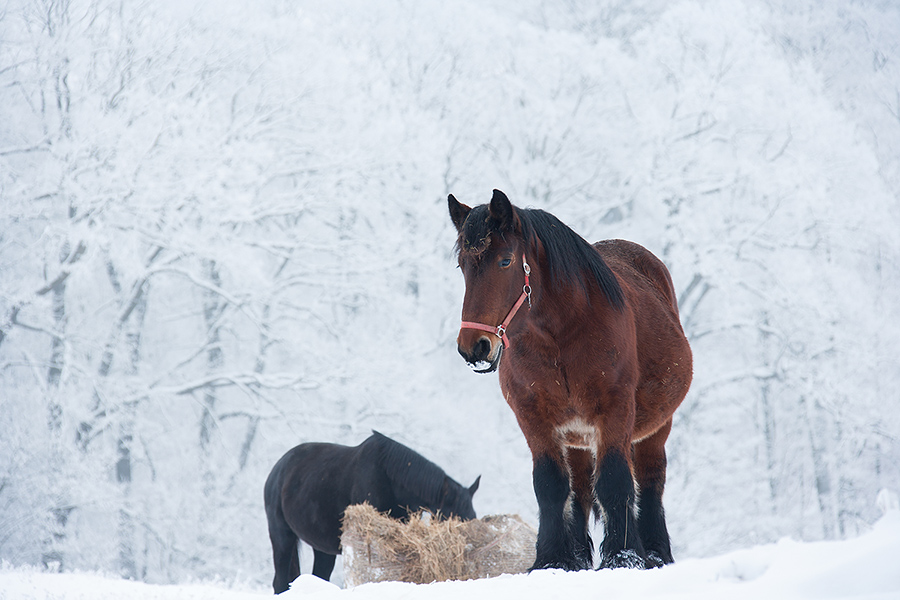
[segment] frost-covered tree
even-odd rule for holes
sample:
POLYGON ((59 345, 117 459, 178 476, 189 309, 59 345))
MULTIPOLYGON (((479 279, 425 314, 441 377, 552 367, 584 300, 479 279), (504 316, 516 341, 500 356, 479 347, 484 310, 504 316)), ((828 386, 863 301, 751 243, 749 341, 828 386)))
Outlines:
POLYGON ((789 535, 813 539, 852 535, 878 516, 873 497, 881 487, 900 488, 897 354, 900 245, 898 225, 897 9, 889 4, 619 2, 365 3, 223 2, 210 9, 174 3, 138 5, 112 0, 23 0, 6 4, 0 22, 0 458, 0 557, 13 562, 114 570, 127 577, 161 582, 211 576, 270 579, 260 486, 273 462, 297 442, 319 440, 356 444, 374 427, 426 453, 462 481, 483 474, 478 513, 517 512, 535 519, 528 451, 494 381, 469 374, 454 350, 463 285, 454 267, 446 194, 478 204, 497 186, 519 205, 548 209, 589 239, 629 237, 661 255, 672 271, 695 356, 695 379, 672 433, 667 507, 678 556, 703 554, 789 535))

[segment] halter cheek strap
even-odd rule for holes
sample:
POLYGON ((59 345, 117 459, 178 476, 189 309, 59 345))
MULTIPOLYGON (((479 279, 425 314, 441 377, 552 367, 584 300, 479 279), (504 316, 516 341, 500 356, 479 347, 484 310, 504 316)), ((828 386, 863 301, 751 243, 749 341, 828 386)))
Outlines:
POLYGON ((496 326, 492 326, 476 322, 464 321, 460 324, 462 329, 474 329, 488 332, 498 336, 503 342, 504 348, 508 348, 510 344, 506 331, 511 321, 519 309, 527 299, 530 310, 531 306, 531 297, 530 274, 531 270, 523 253, 523 267, 525 275, 525 281, 522 293, 501 324, 496 326))

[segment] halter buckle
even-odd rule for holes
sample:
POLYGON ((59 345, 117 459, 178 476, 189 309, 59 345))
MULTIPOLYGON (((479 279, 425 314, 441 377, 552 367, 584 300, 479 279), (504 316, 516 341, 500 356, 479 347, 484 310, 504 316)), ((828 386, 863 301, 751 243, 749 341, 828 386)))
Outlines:
POLYGON ((530 266, 527 262, 525 255, 523 253, 523 267, 525 275, 525 283, 523 287, 523 292, 527 298, 529 309, 529 311, 532 307, 531 295, 532 289, 530 285, 530 276, 531 270, 530 266))

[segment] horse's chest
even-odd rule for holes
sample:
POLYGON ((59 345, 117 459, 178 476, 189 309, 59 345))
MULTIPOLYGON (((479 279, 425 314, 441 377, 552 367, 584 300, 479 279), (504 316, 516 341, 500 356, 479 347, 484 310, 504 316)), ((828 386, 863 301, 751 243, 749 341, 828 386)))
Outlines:
POLYGON ((555 364, 553 368, 536 369, 524 373, 520 371, 516 377, 501 375, 501 389, 509 405, 516 414, 519 422, 537 420, 550 425, 556 430, 554 436, 566 445, 574 447, 591 447, 596 440, 594 428, 588 425, 595 412, 592 408, 597 403, 590 401, 591 395, 577 382, 573 382, 568 378, 564 367, 555 364))
POLYGON ((579 418, 575 418, 556 427, 555 431, 557 440, 559 445, 574 448, 594 450, 598 447, 600 441, 598 429, 579 418))
POLYGON ((572 393, 569 383, 561 371, 546 373, 535 372, 515 377, 501 377, 500 383, 502 392, 511 408, 516 412, 556 412, 560 410, 571 411, 577 402, 572 393))
POLYGON ((593 412, 572 397, 562 394, 545 393, 540 393, 516 395, 512 393, 505 393, 506 398, 526 436, 530 434, 538 436, 558 447, 563 447, 592 450, 596 449, 600 442, 600 433, 596 426, 591 424, 593 412))

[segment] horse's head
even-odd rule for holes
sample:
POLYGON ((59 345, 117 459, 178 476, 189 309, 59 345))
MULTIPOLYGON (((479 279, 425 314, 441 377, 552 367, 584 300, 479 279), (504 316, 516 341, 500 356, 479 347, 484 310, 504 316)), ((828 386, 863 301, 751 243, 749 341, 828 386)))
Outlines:
POLYGON ((384 474, 392 496, 394 505, 390 510, 392 516, 399 519, 406 519, 409 515, 425 508, 434 515, 446 517, 455 516, 465 520, 477 518, 472 503, 472 498, 479 485, 480 475, 471 486, 466 488, 447 475, 443 469, 408 447, 373 430, 373 434, 366 442, 376 447, 377 471, 384 474))
POLYGON ((440 499, 435 506, 430 507, 434 513, 441 517, 457 517, 463 520, 471 520, 477 518, 473 505, 473 496, 480 484, 480 475, 468 489, 449 477, 445 477, 440 499))
POLYGON ((457 201, 453 194, 448 197, 450 216, 459 233, 457 244, 459 266, 463 273, 466 287, 462 310, 462 326, 457 340, 459 352, 476 372, 485 373, 498 369, 503 348, 509 344, 506 334, 507 327, 511 326, 513 317, 526 299, 530 302, 529 267, 526 261, 525 244, 521 222, 514 208, 503 192, 495 189, 490 204, 471 208, 457 201))

